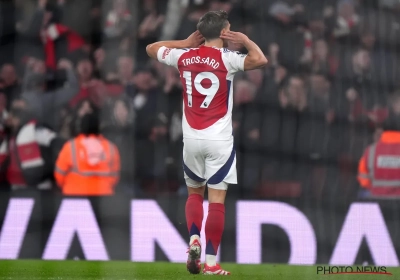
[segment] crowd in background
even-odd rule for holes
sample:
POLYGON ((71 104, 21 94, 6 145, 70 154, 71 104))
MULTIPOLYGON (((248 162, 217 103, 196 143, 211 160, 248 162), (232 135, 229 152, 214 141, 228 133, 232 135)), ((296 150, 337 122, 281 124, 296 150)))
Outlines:
MULTIPOLYGON (((275 198, 300 197, 315 201, 336 200, 335 194, 351 199, 356 198, 359 188, 356 178, 357 164, 365 148, 379 137, 382 125, 388 119, 400 116, 400 1, 396 0, 131 0, 9 0, 0 3, 0 96, 3 124, 15 103, 22 99, 26 101, 32 118, 56 133, 59 138, 70 139, 78 134, 80 119, 88 112, 100 112, 102 133, 118 147, 121 157, 121 178, 116 191, 145 195, 184 193, 185 189, 182 171, 181 88, 179 74, 176 70, 149 59, 145 50, 147 44, 160 40, 184 39, 193 32, 200 17, 209 10, 224 10, 228 12, 232 30, 245 33, 262 48, 270 61, 267 68, 236 75, 234 87, 234 122, 235 144, 237 151, 239 185, 230 187, 230 192, 240 197, 275 198)), ((8 136, 5 128, 3 138, 8 136)))

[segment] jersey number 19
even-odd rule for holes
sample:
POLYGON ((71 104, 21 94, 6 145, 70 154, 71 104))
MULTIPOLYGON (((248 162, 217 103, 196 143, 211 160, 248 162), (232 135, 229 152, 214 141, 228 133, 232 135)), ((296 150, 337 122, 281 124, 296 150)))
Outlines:
POLYGON ((188 96, 188 106, 191 107, 193 106, 192 96, 193 92, 192 84, 194 85, 196 91, 201 94, 206 96, 202 102, 200 108, 208 108, 218 91, 220 86, 220 82, 218 78, 214 73, 210 72, 202 72, 196 75, 193 84, 192 81, 192 73, 188 71, 183 71, 183 77, 186 81, 186 92, 188 96), (205 79, 209 79, 211 82, 211 86, 208 88, 203 87, 202 82, 205 79))

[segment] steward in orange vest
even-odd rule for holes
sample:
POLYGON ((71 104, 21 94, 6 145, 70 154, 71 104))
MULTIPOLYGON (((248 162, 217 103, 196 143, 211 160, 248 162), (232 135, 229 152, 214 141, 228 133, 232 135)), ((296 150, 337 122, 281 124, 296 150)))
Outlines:
POLYGON ((388 198, 400 197, 400 131, 394 127, 387 126, 388 129, 383 132, 378 142, 371 145, 365 150, 364 154, 359 163, 358 180, 362 187, 368 189, 373 197, 388 198))
POLYGON ((56 180, 64 195, 79 196, 100 196, 113 195, 115 185, 119 182, 120 162, 120 158, 118 150, 115 145, 99 134, 99 120, 97 114, 91 113, 85 115, 81 121, 81 134, 66 143, 58 157, 56 164, 55 175, 56 180))

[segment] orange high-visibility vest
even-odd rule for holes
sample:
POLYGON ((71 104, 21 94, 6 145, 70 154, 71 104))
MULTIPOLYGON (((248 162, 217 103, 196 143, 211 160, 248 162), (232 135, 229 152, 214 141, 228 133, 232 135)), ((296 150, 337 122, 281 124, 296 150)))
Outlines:
POLYGON ((120 158, 118 150, 114 144, 101 136, 91 136, 79 135, 79 136, 67 142, 63 147, 57 159, 55 173, 55 178, 64 195, 79 196, 102 196, 114 194, 114 187, 119 180, 120 162, 120 158))
POLYGON ((400 196, 400 132, 390 131, 386 131, 382 135, 379 141, 369 146, 364 153, 364 154, 359 163, 358 180, 362 187, 370 189, 371 193, 376 196, 400 196))

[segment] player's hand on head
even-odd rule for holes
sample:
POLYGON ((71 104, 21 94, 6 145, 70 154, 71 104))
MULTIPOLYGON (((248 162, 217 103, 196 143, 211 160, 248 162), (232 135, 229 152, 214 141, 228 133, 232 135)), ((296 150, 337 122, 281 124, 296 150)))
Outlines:
POLYGON ((204 38, 198 30, 197 30, 189 36, 186 40, 188 43, 189 47, 194 47, 192 48, 198 47, 202 44, 203 44, 205 39, 204 38))
POLYGON ((237 45, 238 44, 243 45, 249 38, 244 34, 240 32, 226 31, 221 34, 220 38, 228 41, 232 43, 237 45))

